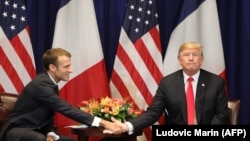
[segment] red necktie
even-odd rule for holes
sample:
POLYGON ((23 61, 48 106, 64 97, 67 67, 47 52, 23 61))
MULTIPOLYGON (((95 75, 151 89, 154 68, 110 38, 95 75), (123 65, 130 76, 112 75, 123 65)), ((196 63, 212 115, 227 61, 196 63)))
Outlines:
POLYGON ((195 109, 194 96, 192 85, 193 78, 191 77, 189 77, 188 80, 188 84, 186 94, 187 105, 188 121, 188 125, 192 125, 194 124, 194 120, 195 112, 194 113, 195 109))

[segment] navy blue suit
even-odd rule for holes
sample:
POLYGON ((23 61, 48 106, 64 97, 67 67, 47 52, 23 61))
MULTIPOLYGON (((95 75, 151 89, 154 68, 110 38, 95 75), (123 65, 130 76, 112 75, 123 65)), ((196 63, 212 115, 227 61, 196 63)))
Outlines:
POLYGON ((77 108, 70 105, 65 101, 59 97, 58 92, 58 86, 52 81, 47 73, 44 72, 40 74, 26 86, 20 95, 12 112, 9 116, 2 129, 0 136, 0 140, 5 140, 5 136, 8 131, 13 128, 17 127, 22 129, 15 133, 11 141, 19 141, 23 134, 29 130, 37 131, 45 135, 49 132, 53 131, 54 125, 54 118, 55 112, 59 112, 67 117, 79 122, 83 123, 90 126, 94 119, 94 117, 89 114, 83 112, 77 108))

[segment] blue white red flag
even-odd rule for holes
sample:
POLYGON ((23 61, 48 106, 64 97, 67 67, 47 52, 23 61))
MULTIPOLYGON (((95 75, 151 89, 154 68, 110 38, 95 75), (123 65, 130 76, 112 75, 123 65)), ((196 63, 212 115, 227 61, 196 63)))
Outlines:
MULTIPOLYGON (((110 96, 110 92, 109 88, 107 75, 104 60, 101 43, 99 35, 94 7, 93 0, 72 0, 70 1, 62 1, 61 7, 58 12, 56 21, 54 37, 53 42, 53 47, 59 47, 68 50, 71 54, 73 72, 70 76, 70 80, 67 82, 61 82, 59 85, 60 92, 60 96, 68 102, 77 107, 80 102, 84 100, 88 100, 92 98, 98 98, 106 96, 110 96)), ((74 120, 70 120, 62 115, 58 114, 55 120, 56 124, 60 126, 65 126, 75 124, 74 120)))
POLYGON ((179 64, 177 59, 179 46, 183 43, 187 41, 195 41, 200 43, 203 45, 204 57, 204 61, 201 67, 212 72, 221 76, 225 79, 225 66, 221 35, 216 0, 183 0, 182 5, 180 5, 181 11, 176 19, 178 19, 174 29, 171 34, 164 59, 164 75, 167 75, 181 68, 179 64))

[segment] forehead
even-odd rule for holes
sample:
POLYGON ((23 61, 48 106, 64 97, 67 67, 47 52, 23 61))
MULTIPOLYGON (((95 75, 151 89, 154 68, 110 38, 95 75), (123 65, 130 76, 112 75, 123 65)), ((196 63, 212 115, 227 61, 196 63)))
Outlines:
POLYGON ((70 57, 68 57, 64 55, 62 56, 58 56, 58 63, 61 64, 67 63, 70 62, 70 57))
POLYGON ((180 51, 183 53, 186 52, 200 52, 201 50, 197 48, 186 48, 180 51))

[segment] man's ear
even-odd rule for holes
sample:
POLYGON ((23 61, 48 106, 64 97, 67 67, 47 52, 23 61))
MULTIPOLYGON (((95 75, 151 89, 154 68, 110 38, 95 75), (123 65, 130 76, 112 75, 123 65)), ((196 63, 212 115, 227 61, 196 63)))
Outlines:
POLYGON ((53 72, 57 71, 56 70, 56 66, 54 64, 50 64, 49 66, 49 70, 53 72))

